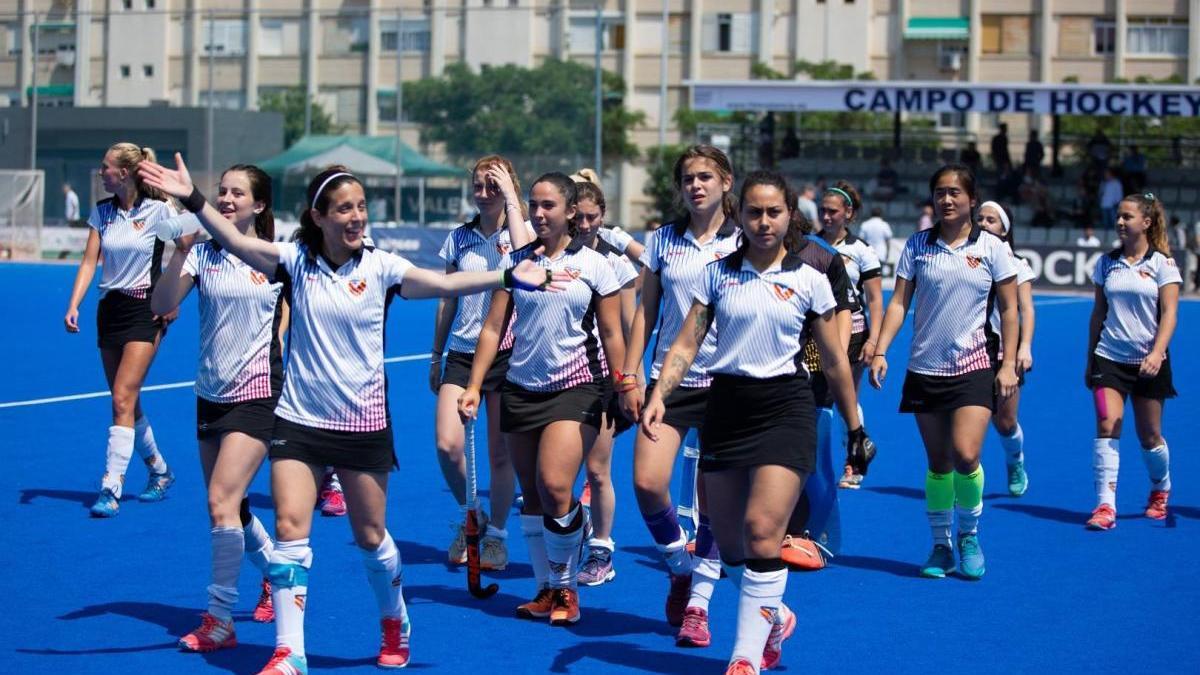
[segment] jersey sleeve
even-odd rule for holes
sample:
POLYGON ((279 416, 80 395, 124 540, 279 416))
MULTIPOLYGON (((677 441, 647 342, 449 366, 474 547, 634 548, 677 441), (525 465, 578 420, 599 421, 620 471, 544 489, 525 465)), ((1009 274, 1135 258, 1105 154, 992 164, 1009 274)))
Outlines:
POLYGON ((448 264, 458 266, 457 228, 448 234, 439 252, 439 257, 448 264))
POLYGON ((618 228, 600 228, 598 235, 623 254, 633 240, 633 237, 625 231, 618 228))
POLYGON ((836 307, 836 311, 848 311, 853 309, 854 303, 854 293, 850 278, 840 254, 834 254, 826 272, 828 285, 831 289, 836 307))
MULTIPOLYGON (((895 273, 897 277, 910 281, 914 279, 915 271, 914 265, 913 240, 910 236, 903 249, 896 265, 895 273)), ((912 236, 919 236, 919 233, 912 236)))
POLYGON ((992 278, 996 282, 1003 281, 1016 276, 1017 272, 1015 263, 1016 257, 1010 248, 1003 242, 994 236, 990 241, 989 266, 992 278))
POLYGON ((1091 277, 1094 284, 1098 286, 1104 286, 1107 274, 1109 255, 1101 255, 1096 260, 1091 277))
POLYGON ((1031 266, 1025 259, 1017 257, 1016 261, 1017 273, 1017 279, 1018 285, 1029 283, 1032 283, 1036 278, 1031 266))
POLYGON ((859 249, 860 282, 879 277, 882 275, 882 267, 877 253, 873 247, 863 242, 859 249))
POLYGON ((691 288, 691 297, 695 302, 699 302, 707 306, 712 306, 716 301, 721 271, 725 264, 724 262, 714 262, 705 266, 704 273, 691 288))
POLYGON ((805 313, 807 317, 819 316, 831 310, 840 310, 841 306, 836 297, 835 292, 829 281, 828 277, 818 274, 806 275, 809 282, 808 301, 805 313))
POLYGON ((101 214, 103 201, 91 209, 87 221, 87 225, 93 229, 99 232, 103 224, 103 217, 101 214))
POLYGON ((198 277, 199 265, 199 252, 203 244, 199 244, 191 247, 186 256, 182 268, 184 272, 194 278, 198 277))
POLYGON ((610 263, 612 267, 619 286, 623 288, 636 279, 638 275, 636 268, 624 255, 610 258, 610 263))
POLYGON ((1167 256, 1163 256, 1157 269, 1156 278, 1157 284, 1160 288, 1170 284, 1182 284, 1182 276, 1174 259, 1167 256))
POLYGON ((281 242, 275 244, 278 250, 279 263, 275 277, 277 281, 286 278, 294 278, 300 268, 304 254, 304 248, 299 244, 291 242, 281 242), (279 274, 280 270, 284 274, 279 274))
POLYGON ((593 260, 589 283, 594 293, 603 296, 610 295, 619 291, 622 285, 618 283, 617 277, 608 261, 598 253, 593 256, 588 256, 593 260))
POLYGON ((415 266, 406 259, 394 253, 379 251, 381 258, 380 271, 382 284, 385 288, 389 288, 401 285, 407 272, 415 266))
POLYGON ((660 251, 661 244, 660 239, 663 228, 648 233, 645 242, 645 248, 640 262, 648 268, 651 272, 657 273, 661 270, 660 251))

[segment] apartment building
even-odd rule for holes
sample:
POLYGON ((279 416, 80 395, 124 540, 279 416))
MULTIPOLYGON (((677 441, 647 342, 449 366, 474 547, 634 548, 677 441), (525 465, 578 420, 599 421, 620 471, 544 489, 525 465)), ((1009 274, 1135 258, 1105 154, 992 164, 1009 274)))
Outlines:
MULTIPOLYGON (((1086 83, 1145 77, 1193 82, 1200 80, 1200 0, 599 0, 162 0, 0 0, 0 106, 28 106, 36 85, 39 105, 94 106, 207 106, 255 109, 262 94, 301 83, 339 125, 364 134, 392 134, 397 130, 396 82, 439 75, 448 63, 535 65, 547 58, 568 58, 593 63, 598 38, 603 66, 625 77, 627 104, 646 114, 646 126, 634 134, 641 147, 659 142, 660 109, 670 114, 687 103, 686 79, 749 79, 755 61, 789 74, 796 60, 841 62, 882 79, 1061 82, 1070 78, 1086 83)), ((638 168, 625 165, 608 176, 621 188, 621 221, 630 221, 644 175, 638 168)), ((997 119, 943 115, 938 124, 987 132, 997 119)), ((401 122, 405 138, 415 141, 417 132, 401 122)), ((1019 132, 1027 120, 1006 120, 1019 132)), ((668 118, 667 141, 678 139, 668 118)))

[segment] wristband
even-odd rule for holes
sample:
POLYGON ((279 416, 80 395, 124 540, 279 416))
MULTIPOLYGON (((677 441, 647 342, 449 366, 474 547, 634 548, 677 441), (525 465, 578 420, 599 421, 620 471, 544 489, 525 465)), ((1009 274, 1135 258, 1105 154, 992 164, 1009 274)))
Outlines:
POLYGON ((516 289, 529 291, 540 290, 544 289, 549 286, 553 279, 553 274, 549 269, 545 269, 546 279, 542 284, 532 285, 523 282, 515 277, 514 268, 509 268, 503 271, 503 288, 509 290, 516 289))
POLYGON ((192 213, 197 213, 202 210, 206 202, 198 187, 194 186, 192 191, 187 197, 180 200, 182 206, 192 213))

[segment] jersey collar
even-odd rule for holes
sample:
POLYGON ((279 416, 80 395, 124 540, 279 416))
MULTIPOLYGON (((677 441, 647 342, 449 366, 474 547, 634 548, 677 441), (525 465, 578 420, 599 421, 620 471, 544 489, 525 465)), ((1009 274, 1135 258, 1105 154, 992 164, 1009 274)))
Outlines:
MULTIPOLYGON (((1125 259, 1123 255, 1123 249, 1119 247, 1114 249, 1107 254, 1110 259, 1120 262, 1125 262, 1125 259)), ((1149 247, 1146 253, 1139 262, 1134 264, 1139 264, 1147 261, 1151 259, 1156 251, 1153 247, 1149 247)))
MULTIPOLYGON (((933 226, 927 231, 926 240, 927 245, 934 246, 939 246, 949 249, 951 247, 939 238, 940 226, 936 221, 933 226)), ((978 223, 972 223, 971 228, 966 241, 960 248, 975 244, 981 236, 982 228, 978 223)))
MULTIPOLYGON (((715 238, 720 238, 727 237, 735 233, 737 229, 737 224, 732 218, 726 218, 717 231, 715 238)), ((691 218, 682 218, 675 221, 669 225, 676 236, 683 237, 687 236, 689 232, 688 226, 691 218)), ((695 241, 693 236, 691 241, 695 241)))

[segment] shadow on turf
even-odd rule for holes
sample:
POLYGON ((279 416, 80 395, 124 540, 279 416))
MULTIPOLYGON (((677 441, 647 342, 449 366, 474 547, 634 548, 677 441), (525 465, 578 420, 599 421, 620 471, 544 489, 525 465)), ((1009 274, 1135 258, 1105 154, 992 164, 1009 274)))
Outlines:
MULTIPOLYGON (((96 500, 98 491, 85 491, 31 488, 20 490, 19 505, 30 505, 39 499, 49 499, 76 503, 88 509, 96 500)), ((126 495, 122 501, 133 499, 133 497, 126 495)))
MULTIPOLYGON (((587 672, 595 672, 599 667, 580 662, 589 659, 601 664, 631 668, 651 672, 719 673, 726 667, 727 659, 701 656, 699 652, 681 650, 665 646, 663 651, 650 650, 641 645, 616 641, 590 641, 563 648, 555 658, 549 670, 556 673, 570 673, 572 666, 577 666, 587 672)), ((567 630, 578 632, 583 623, 567 630)), ((591 620, 589 615, 584 621, 591 620)))

